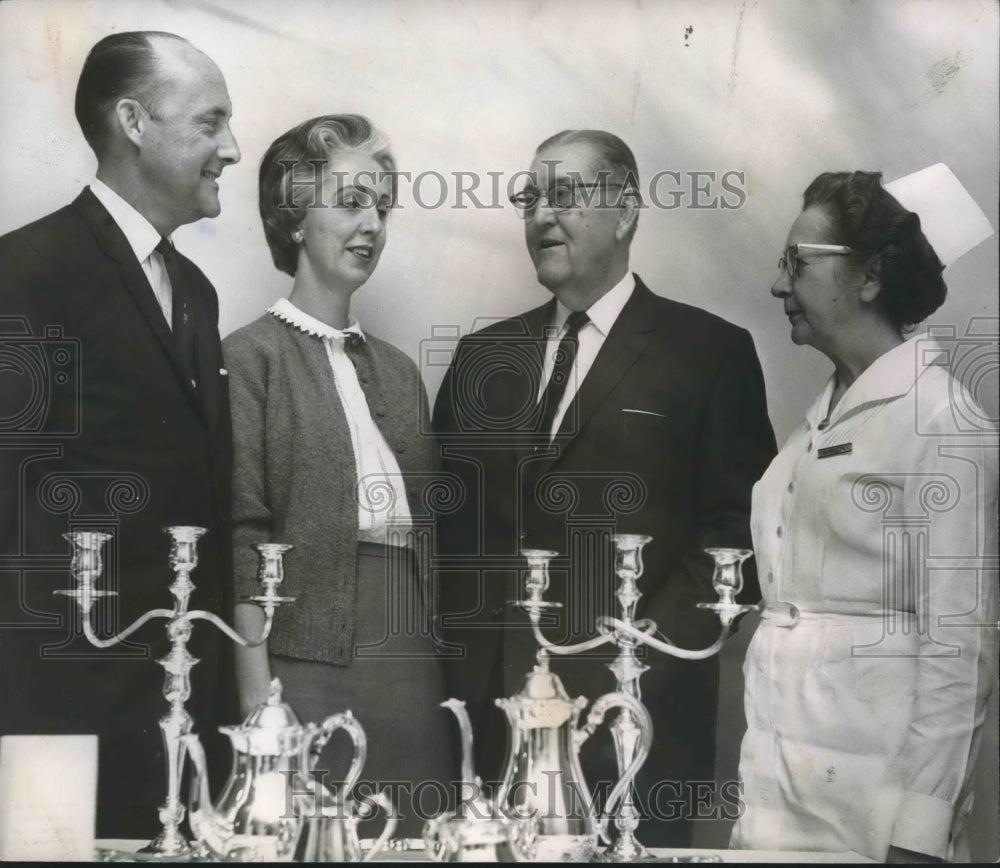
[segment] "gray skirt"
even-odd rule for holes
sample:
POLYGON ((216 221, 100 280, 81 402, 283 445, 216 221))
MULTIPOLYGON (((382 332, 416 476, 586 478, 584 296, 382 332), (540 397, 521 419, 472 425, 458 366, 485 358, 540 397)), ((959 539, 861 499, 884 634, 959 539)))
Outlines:
MULTIPOLYGON (((304 722, 321 723, 328 715, 350 709, 367 736, 367 758, 355 796, 383 789, 402 815, 396 837, 419 837, 424 821, 451 806, 458 776, 456 725, 452 713, 439 705, 446 697, 443 670, 431 643, 426 601, 422 600, 416 562, 408 550, 362 542, 358 548, 353 661, 346 667, 271 654, 272 675, 281 678, 284 698, 304 722)), ((349 769, 354 747, 345 732, 335 731, 313 770, 326 773, 326 782, 339 785, 349 769)), ((359 827, 363 837, 382 827, 382 818, 359 827)))

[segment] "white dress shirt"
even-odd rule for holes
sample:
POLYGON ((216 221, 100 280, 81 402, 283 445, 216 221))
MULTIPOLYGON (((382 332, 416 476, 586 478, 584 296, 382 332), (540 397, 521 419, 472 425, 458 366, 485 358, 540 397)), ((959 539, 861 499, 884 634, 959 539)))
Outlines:
MULTIPOLYGON (((364 341, 364 335, 357 320, 353 319, 345 330, 336 329, 304 312, 287 299, 282 297, 268 309, 269 313, 307 333, 319 337, 323 342, 350 433, 357 474, 357 492, 359 527, 359 541, 403 545, 412 523, 403 477, 398 463, 384 436, 373 420, 366 397, 359 381, 355 367, 345 350, 345 341, 352 334, 364 341)), ((325 436, 323 432, 317 431, 315 436, 325 436)))
POLYGON ((161 237, 158 231, 132 206, 96 177, 90 186, 91 191, 106 209, 122 231, 136 256, 162 310, 168 327, 172 329, 172 289, 162 256, 155 248, 161 237))
MULTIPOLYGON (((593 364, 611 329, 635 289, 634 276, 628 271, 625 276, 586 311, 589 320, 578 332, 578 347, 570 377, 554 418, 550 438, 558 431, 567 410, 593 364)), ((567 307, 557 300, 553 321, 548 331, 543 370, 537 397, 540 401, 554 369, 557 350, 566 330, 566 322, 571 312, 567 307)))

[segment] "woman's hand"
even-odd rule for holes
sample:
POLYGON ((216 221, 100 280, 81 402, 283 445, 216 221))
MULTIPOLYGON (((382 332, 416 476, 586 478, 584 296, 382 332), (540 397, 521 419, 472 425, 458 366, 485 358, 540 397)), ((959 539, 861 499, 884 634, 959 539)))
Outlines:
MULTIPOLYGON (((236 647, 235 662, 237 686, 242 718, 245 718, 254 708, 267 701, 271 678, 266 642, 256 647, 236 647)), ((264 627, 265 617, 263 610, 256 604, 238 603, 235 608, 234 618, 236 630, 243 636, 252 639, 260 635, 264 627)))

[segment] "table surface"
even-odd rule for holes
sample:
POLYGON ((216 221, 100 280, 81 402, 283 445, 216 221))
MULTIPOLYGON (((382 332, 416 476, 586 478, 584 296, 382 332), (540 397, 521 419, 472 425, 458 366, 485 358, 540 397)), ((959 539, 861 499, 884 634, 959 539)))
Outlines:
MULTIPOLYGON (((640 860, 645 864, 658 862, 697 861, 704 859, 733 863, 871 863, 875 861, 851 852, 775 851, 700 849, 650 849, 651 859, 640 860)), ((411 848, 404 851, 386 850, 376 855, 372 861, 429 861, 425 855, 422 841, 409 839, 406 844, 411 848)), ((105 839, 95 842, 98 849, 116 851, 121 854, 115 861, 128 861, 126 853, 134 852, 144 845, 144 841, 116 839, 105 839)), ((363 848, 369 846, 371 841, 362 841, 363 848)))

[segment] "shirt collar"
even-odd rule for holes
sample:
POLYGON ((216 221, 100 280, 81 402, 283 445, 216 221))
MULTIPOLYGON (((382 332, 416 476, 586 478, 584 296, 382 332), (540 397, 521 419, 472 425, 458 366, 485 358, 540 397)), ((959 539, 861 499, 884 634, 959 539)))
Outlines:
POLYGON ((91 191, 106 209, 121 230, 140 263, 144 262, 151 254, 159 242, 161 237, 159 233, 145 217, 119 195, 96 177, 90 185, 91 191))
MULTIPOLYGON (((937 340, 926 333, 920 333, 910 338, 878 358, 851 384, 830 416, 830 423, 835 422, 854 409, 877 401, 893 399, 909 392, 923 373, 931 367, 945 365, 947 356, 937 340)), ((832 375, 823 393, 806 414, 811 427, 816 427, 826 414, 835 384, 835 376, 832 375)))
POLYGON ((286 298, 280 298, 266 312, 307 334, 322 338, 328 338, 342 342, 352 335, 365 341, 365 336, 358 321, 352 316, 347 329, 337 329, 303 311, 286 298))
MULTIPOLYGON (((635 277, 627 271, 623 278, 599 299, 586 311, 590 321, 606 337, 634 291, 635 285, 635 277)), ((562 302, 557 300, 553 324, 557 334, 562 331, 564 325, 571 311, 562 302)))

